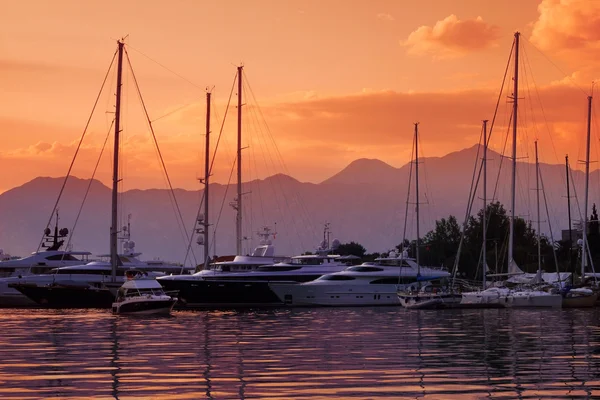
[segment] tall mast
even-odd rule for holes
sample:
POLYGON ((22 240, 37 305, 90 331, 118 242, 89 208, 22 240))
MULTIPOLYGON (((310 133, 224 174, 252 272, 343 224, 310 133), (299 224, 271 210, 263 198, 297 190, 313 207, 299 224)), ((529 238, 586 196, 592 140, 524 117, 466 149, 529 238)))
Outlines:
POLYGON ((206 134, 205 143, 205 173, 204 182, 205 186, 204 191, 204 269, 208 269, 209 253, 209 182, 210 170, 209 171, 210 138, 211 92, 206 92, 206 129, 205 136, 206 134))
POLYGON ((518 62, 519 52, 519 43, 520 33, 516 31, 514 35, 515 39, 514 77, 513 102, 513 126, 512 149, 512 170, 511 193, 511 214, 509 230, 508 257, 508 273, 513 272, 510 267, 513 263, 513 251, 514 231, 515 209, 516 172, 517 153, 517 124, 518 102, 518 78, 519 66, 518 62))
POLYGON ((416 241, 416 250, 417 276, 420 276, 420 261, 419 252, 420 240, 419 207, 419 171, 418 164, 419 166, 418 155, 418 128, 419 122, 414 124, 415 129, 414 133, 415 149, 415 187, 416 209, 416 232, 417 236, 416 241))
POLYGON ((482 223, 483 233, 483 246, 482 250, 483 254, 482 256, 483 260, 482 271, 482 279, 483 289, 486 290, 486 286, 487 248, 486 250, 487 242, 487 197, 486 199, 487 191, 487 124, 488 120, 483 120, 483 179, 483 219, 482 223))
POLYGON ((118 55, 117 76, 115 121, 114 146, 112 199, 111 218, 110 241, 111 276, 113 283, 116 279, 116 270, 119 263, 117 246, 118 236, 118 196, 119 170, 118 166, 119 158, 119 146, 121 99, 122 75, 123 49, 124 47, 124 41, 118 41, 118 55))
POLYGON ((566 155, 565 158, 566 173, 567 193, 568 215, 569 242, 569 263, 571 271, 575 274, 575 268, 573 264, 572 249, 573 246, 572 237, 571 212, 570 197, 569 169, 568 155, 566 155))
POLYGON ((582 245, 582 253, 581 258, 582 262, 581 267, 581 277, 583 278, 585 271, 585 267, 587 263, 586 244, 587 244, 588 208, 589 179, 590 151, 591 118, 592 104, 592 96, 588 96, 588 104, 587 127, 586 157, 585 166, 585 177, 584 212, 584 221, 582 229, 583 242, 582 245))
POLYGON ((243 66, 237 66, 238 82, 238 105, 237 109, 238 115, 237 138, 237 199, 236 230, 236 254, 241 255, 242 253, 242 157, 241 153, 242 149, 242 142, 241 144, 242 136, 242 80, 243 66))
POLYGON ((540 224, 541 223, 540 218, 540 204, 539 193, 540 189, 539 184, 539 171, 538 148, 538 144, 537 140, 534 142, 535 146, 535 158, 536 180, 536 192, 537 214, 537 242, 538 264, 538 274, 541 273, 541 250, 540 235, 541 231, 540 224))

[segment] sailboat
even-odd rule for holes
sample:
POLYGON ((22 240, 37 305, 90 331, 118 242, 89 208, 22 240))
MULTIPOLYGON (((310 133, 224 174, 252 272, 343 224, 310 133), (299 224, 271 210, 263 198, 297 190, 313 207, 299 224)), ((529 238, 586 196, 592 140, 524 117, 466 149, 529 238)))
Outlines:
POLYGON ((419 217, 419 169, 418 146, 418 123, 415 123, 414 141, 415 143, 415 191, 416 216, 416 231, 417 235, 416 244, 417 290, 401 290, 397 291, 397 296, 402 306, 411 309, 438 308, 448 308, 458 306, 461 299, 461 295, 454 292, 448 286, 442 282, 442 276, 429 276, 425 277, 421 275, 421 270, 419 253, 420 235, 419 228, 420 224, 419 217))
MULTIPOLYGON (((582 282, 586 277, 586 267, 588 255, 586 251, 587 246, 587 229, 588 225, 587 218, 588 195, 589 185, 590 144, 592 100, 592 96, 588 96, 587 134, 586 137, 586 153, 585 188, 584 213, 584 219, 582 231, 582 259, 581 272, 582 282)), ((562 306, 566 308, 575 308, 594 307, 598 298, 598 293, 590 288, 584 287, 568 287, 562 291, 563 297, 563 302, 562 306)), ((567 192, 569 189, 568 182, 569 173, 568 158, 566 158, 567 178, 567 192)), ((588 274, 589 277, 595 279, 596 274, 588 274)), ((569 219, 569 233, 570 231, 570 217, 569 219)), ((570 214, 570 205, 569 207, 569 216, 570 214)))
POLYGON ((160 260, 147 262, 136 259, 141 254, 134 251, 134 242, 130 240, 130 223, 122 228, 118 226, 119 151, 121 126, 121 99, 124 41, 119 39, 116 55, 118 55, 117 72, 114 142, 113 173, 109 264, 102 261, 97 261, 82 265, 57 268, 53 274, 32 276, 9 283, 8 286, 17 290, 40 305, 53 308, 110 308, 115 297, 116 292, 126 279, 141 276, 154 278, 168 272, 186 270, 180 265, 166 263, 160 260), (123 244, 124 250, 122 255, 118 253, 118 240, 124 240, 123 244))
MULTIPOLYGON (((514 42, 515 55, 514 60, 514 85, 512 97, 513 103, 512 128, 512 153, 511 157, 512 163, 511 188, 511 214, 509 222, 508 263, 508 275, 513 282, 524 284, 541 283, 540 249, 539 230, 539 186, 537 191, 538 195, 538 273, 534 275, 526 273, 519 268, 513 257, 515 212, 517 145, 518 99, 519 49, 520 33, 516 31, 514 42)), ((504 287, 485 288, 480 291, 463 293, 461 303, 466 306, 487 306, 496 307, 500 306, 511 307, 561 307, 562 299, 560 295, 543 291, 530 287, 515 290, 504 287)), ((537 180, 539 180, 539 166, 537 162, 537 142, 536 145, 536 168, 537 180)))

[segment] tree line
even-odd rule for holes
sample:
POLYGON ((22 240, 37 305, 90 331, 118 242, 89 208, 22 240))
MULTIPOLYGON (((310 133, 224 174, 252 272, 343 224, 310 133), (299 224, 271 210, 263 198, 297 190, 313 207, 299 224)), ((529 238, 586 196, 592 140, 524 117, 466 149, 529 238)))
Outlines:
MULTIPOLYGON (((443 266, 451 270, 458 255, 459 244, 461 239, 461 228, 455 216, 436 220, 435 227, 420 240, 420 265, 443 266)), ((487 225, 486 246, 486 262, 490 272, 506 272, 507 261, 507 249, 510 219, 504 206, 499 202, 493 202, 486 206, 487 225)), ((470 279, 480 279, 483 269, 482 257, 483 241, 483 208, 474 216, 470 216, 466 223, 458 267, 459 274, 470 279)), ((554 243, 546 235, 540 235, 539 239, 541 250, 541 268, 548 272, 555 272, 554 247, 560 271, 580 271, 580 247, 577 242, 575 229, 572 241, 555 238, 554 243)), ((514 225, 513 258, 524 272, 536 272, 538 267, 538 238, 535 230, 530 223, 519 217, 515 217, 514 225)), ((600 257, 600 228, 595 204, 594 203, 588 226, 588 243, 594 265, 599 265, 600 257)), ((355 242, 341 244, 336 253, 343 255, 357 255, 367 262, 381 255, 377 253, 367 253, 365 247, 355 242)), ((395 247, 397 251, 407 250, 410 257, 414 257, 416 253, 416 240, 410 241, 406 240, 395 247)))

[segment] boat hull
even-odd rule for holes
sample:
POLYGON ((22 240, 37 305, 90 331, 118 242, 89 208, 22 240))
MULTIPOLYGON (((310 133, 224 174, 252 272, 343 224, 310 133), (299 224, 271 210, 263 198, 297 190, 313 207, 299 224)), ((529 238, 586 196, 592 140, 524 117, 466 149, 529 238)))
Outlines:
POLYGON ((112 308, 113 313, 117 314, 138 315, 169 315, 178 299, 167 299, 165 300, 147 300, 131 301, 119 303, 113 303, 112 308))
POLYGON ((500 289, 502 290, 470 292, 466 292, 462 293, 461 304, 461 308, 506 308, 510 291, 507 289, 500 289))
POLYGON ((405 308, 410 309, 436 309, 459 308, 461 305, 462 296, 460 294, 446 293, 437 294, 433 293, 424 293, 412 294, 398 293, 398 297, 401 305, 405 308))
POLYGON ((280 306, 283 304, 271 289, 268 281, 239 281, 195 280, 164 280, 159 280, 166 292, 177 291, 179 300, 175 307, 179 309, 227 308, 269 307, 280 306))
POLYGON ((400 302, 396 294, 398 287, 397 285, 382 284, 376 285, 349 285, 346 287, 339 285, 331 285, 321 284, 317 285, 297 284, 288 284, 272 283, 270 286, 273 291, 286 306, 399 306, 400 302))
POLYGON ((592 294, 573 297, 563 297, 562 302, 562 308, 584 308, 595 307, 598 297, 597 292, 592 294))
POLYGON ((79 287, 53 286, 40 286, 20 284, 15 284, 10 286, 12 286, 37 304, 38 307, 49 308, 111 308, 115 297, 115 291, 105 288, 79 287))
POLYGON ((512 308, 562 308, 563 298, 560 294, 537 295, 525 293, 515 293, 508 296, 508 300, 505 307, 512 308))

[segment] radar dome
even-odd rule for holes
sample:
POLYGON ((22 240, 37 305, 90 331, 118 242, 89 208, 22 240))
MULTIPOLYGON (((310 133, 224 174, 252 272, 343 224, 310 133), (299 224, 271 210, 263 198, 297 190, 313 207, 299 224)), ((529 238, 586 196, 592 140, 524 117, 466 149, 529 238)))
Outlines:
POLYGON ((60 236, 66 236, 69 232, 70 231, 66 228, 61 228, 59 232, 60 236))
POLYGON ((50 228, 47 227, 46 229, 45 227, 44 234, 47 236, 51 234, 51 232, 50 228))
POLYGON ((333 249, 338 249, 341 244, 339 240, 338 239, 334 239, 332 242, 331 247, 333 249))
POLYGON ((397 258, 397 256, 396 252, 392 251, 390 251, 388 255, 389 258, 397 258))
POLYGON ((328 248, 327 247, 327 242, 328 241, 324 240, 320 243, 319 248, 324 249, 328 248))
POLYGON ((577 242, 578 245, 581 246, 583 245, 583 241, 582 239, 578 239, 577 242))
POLYGON ((204 237, 202 236, 198 236, 196 242, 197 244, 202 245, 204 244, 204 237))

